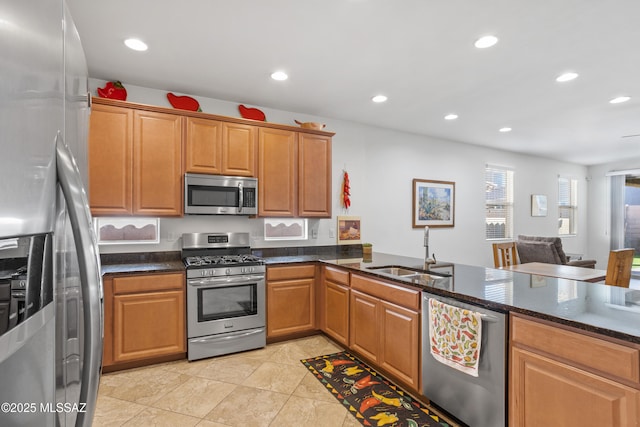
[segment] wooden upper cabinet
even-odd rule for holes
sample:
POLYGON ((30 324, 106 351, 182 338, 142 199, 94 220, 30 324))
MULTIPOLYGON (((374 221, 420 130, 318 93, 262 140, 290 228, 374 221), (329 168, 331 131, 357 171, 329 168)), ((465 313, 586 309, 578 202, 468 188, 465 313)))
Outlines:
POLYGON ((222 163, 223 167, 222 174, 236 176, 248 176, 252 177, 256 176, 256 158, 255 154, 256 148, 256 128, 253 126, 231 123, 224 123, 223 127, 222 150, 222 163))
POLYGON ((107 104, 95 100, 90 118, 89 141, 89 198, 92 215, 125 215, 180 216, 183 208, 182 191, 182 116, 165 113, 147 111, 107 104))
POLYGON ((218 121, 188 117, 186 126, 185 167, 186 172, 210 174, 222 174, 222 123, 218 121))
POLYGON ((332 168, 331 143, 330 137, 320 135, 299 133, 298 158, 299 171, 298 176, 298 215, 302 217, 331 217, 331 172, 332 168))
POLYGON ((296 179, 297 171, 297 133, 278 129, 260 128, 258 132, 258 166, 259 174, 258 183, 259 187, 258 191, 259 199, 258 204, 259 216, 292 217, 297 215, 296 179))
POLYGON ((169 114, 143 111, 134 111, 134 118, 134 204, 134 213, 146 215, 160 215, 177 216, 181 215, 183 205, 182 194, 182 117, 169 114))
POLYGON ((93 104, 90 120, 89 147, 89 198, 92 215, 114 215, 131 213, 133 204, 132 197, 132 158, 133 113, 132 109, 104 105, 93 104))
POLYGON ((331 138, 327 136, 265 128, 260 128, 258 142, 259 196, 259 216, 306 217, 331 217, 331 138))
POLYGON ((256 160, 255 156, 256 144, 256 128, 253 126, 200 118, 188 117, 186 128, 186 149, 185 168, 186 172, 221 175, 244 176, 256 176, 256 160))

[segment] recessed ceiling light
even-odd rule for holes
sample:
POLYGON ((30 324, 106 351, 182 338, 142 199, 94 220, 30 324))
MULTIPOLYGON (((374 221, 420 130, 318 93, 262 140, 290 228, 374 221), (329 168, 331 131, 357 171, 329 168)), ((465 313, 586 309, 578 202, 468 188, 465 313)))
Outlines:
POLYGON ((387 101, 387 96, 383 95, 377 95, 372 98, 373 103, 374 102, 377 103, 381 103, 387 101))
POLYGON ((276 71, 271 74, 271 78, 278 81, 283 81, 288 79, 288 75, 285 72, 281 71, 276 71))
POLYGON ((513 129, 509 127, 504 127, 499 129, 499 132, 506 133, 511 131, 513 129))
POLYGON ((616 104, 625 102, 630 100, 631 98, 628 96, 620 96, 615 98, 614 98, 609 101, 612 104, 616 104))
POLYGON ((449 114, 444 117, 445 120, 454 120, 458 118, 458 115, 456 114, 449 114))
POLYGON ((146 51, 148 48, 147 44, 142 41, 138 39, 133 38, 129 38, 124 41, 125 45, 131 49, 133 50, 140 51, 146 51))
POLYGON ((494 45, 498 42, 498 38, 494 36, 490 35, 486 36, 484 36, 478 39, 474 44, 475 47, 481 49, 490 47, 494 45))
POLYGON ((559 82, 567 82, 573 80, 578 77, 578 74, 574 72, 569 72, 562 74, 556 78, 556 81, 559 82))

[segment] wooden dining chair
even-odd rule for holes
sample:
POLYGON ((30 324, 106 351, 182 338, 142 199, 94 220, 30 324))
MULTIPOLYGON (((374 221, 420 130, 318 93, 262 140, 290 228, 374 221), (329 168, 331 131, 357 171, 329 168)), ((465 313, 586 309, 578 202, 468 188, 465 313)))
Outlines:
POLYGON ((512 241, 513 242, 493 243, 493 252, 494 262, 495 268, 499 268, 518 264, 518 257, 517 253, 516 242, 512 241))
POLYGON ((629 287, 631 275, 632 266, 635 250, 635 248, 628 249, 611 250, 609 256, 605 282, 605 284, 614 286, 625 287, 629 287))

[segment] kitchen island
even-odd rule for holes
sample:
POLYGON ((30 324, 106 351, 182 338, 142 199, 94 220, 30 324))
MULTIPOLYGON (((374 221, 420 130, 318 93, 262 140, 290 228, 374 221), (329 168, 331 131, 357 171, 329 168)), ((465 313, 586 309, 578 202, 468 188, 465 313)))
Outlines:
POLYGON ((374 253, 370 261, 364 262, 360 259, 317 259, 325 264, 337 266, 353 272, 363 273, 381 278, 415 286, 434 294, 452 298, 493 310, 526 315, 623 340, 635 344, 640 344, 640 290, 616 287, 601 284, 532 275, 490 268, 448 263, 440 263, 431 269, 435 273, 453 274, 450 280, 429 282, 398 278, 390 275, 377 273, 377 267, 390 266, 400 266, 423 270, 424 266, 422 259, 378 253, 374 253))
MULTIPOLYGON (((444 297, 507 315, 507 344, 505 352, 507 371, 506 398, 508 410, 506 425, 521 426, 554 425, 617 425, 622 426, 639 425, 640 419, 640 308, 639 304, 640 290, 621 288, 598 284, 457 264, 437 264, 431 268, 434 273, 452 274, 444 280, 437 276, 411 275, 410 271, 423 269, 422 260, 385 254, 374 254, 368 262, 358 259, 319 260, 323 265, 349 272, 350 277, 369 277, 426 291, 432 295, 444 297)), ((423 357, 428 350, 428 332, 423 318, 419 349, 423 357)), ((444 407, 455 416, 460 416, 455 410, 444 407)), ((351 294, 360 293, 363 288, 354 291, 352 282, 351 294)), ((423 373, 422 379, 428 378, 429 372, 423 373)), ((473 425, 496 425, 479 422, 473 425)), ((451 376, 461 376, 452 370, 451 376)), ((321 282, 320 287, 332 285, 321 282)))

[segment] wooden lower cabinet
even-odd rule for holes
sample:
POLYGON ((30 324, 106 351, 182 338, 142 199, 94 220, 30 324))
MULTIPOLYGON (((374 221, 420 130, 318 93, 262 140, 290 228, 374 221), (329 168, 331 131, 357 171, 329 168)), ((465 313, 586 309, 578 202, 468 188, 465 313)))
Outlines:
POLYGON ((315 265, 311 264, 280 267, 267 267, 267 294, 266 298, 267 314, 267 338, 281 337, 309 332, 316 330, 315 311, 316 300, 315 295, 315 265))
POLYGON ((380 316, 380 307, 381 303, 379 299, 355 290, 351 290, 350 332, 350 341, 349 346, 360 354, 375 362, 379 362, 381 330, 379 330, 380 316))
POLYGON ((381 341, 379 358, 381 367, 415 388, 418 389, 420 371, 419 370, 420 338, 419 333, 420 313, 383 301, 381 301, 381 341))
POLYGON ((322 282, 323 280, 322 290, 321 307, 322 315, 321 328, 323 332, 345 347, 349 345, 349 324, 350 302, 349 277, 349 272, 325 266, 323 267, 322 282))
POLYGON ((153 361, 160 357, 184 354, 186 350, 185 282, 184 273, 119 275, 104 279, 105 297, 105 321, 103 367, 128 362, 153 361))
POLYGON ((350 324, 349 347, 401 381, 414 390, 419 390, 420 372, 420 291, 358 275, 351 275, 350 324))
POLYGON ((640 425, 640 407, 639 348, 582 334, 577 330, 570 330, 512 315, 511 334, 509 404, 509 425, 527 427, 548 425, 567 426, 625 426, 640 425))

